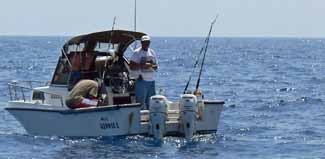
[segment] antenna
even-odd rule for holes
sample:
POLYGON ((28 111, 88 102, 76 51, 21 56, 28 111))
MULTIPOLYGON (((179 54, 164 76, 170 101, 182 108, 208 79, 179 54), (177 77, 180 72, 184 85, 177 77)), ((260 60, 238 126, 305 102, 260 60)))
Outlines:
POLYGON ((137 0, 135 0, 134 3, 135 7, 134 8, 134 31, 136 31, 136 22, 137 18, 136 20, 137 14, 137 0))
MULTIPOLYGON (((137 0, 134 0, 134 31, 136 31, 136 23, 137 17, 136 19, 137 15, 137 0)), ((134 50, 135 50, 137 46, 137 42, 135 40, 134 45, 133 51, 134 50)))

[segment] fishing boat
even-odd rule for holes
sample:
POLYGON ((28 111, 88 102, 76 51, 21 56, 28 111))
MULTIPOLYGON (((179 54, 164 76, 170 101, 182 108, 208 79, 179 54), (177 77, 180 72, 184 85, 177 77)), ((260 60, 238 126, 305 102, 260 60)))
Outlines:
POLYGON ((95 137, 102 136, 147 135, 160 139, 166 136, 175 135, 190 138, 199 133, 209 133, 217 131, 219 119, 224 105, 224 101, 218 100, 205 100, 198 96, 190 93, 185 93, 180 96, 178 101, 169 101, 165 95, 156 95, 151 97, 149 110, 141 110, 141 104, 136 102, 134 88, 135 80, 129 67, 129 60, 124 54, 131 45, 142 37, 146 33, 122 30, 111 30, 82 35, 74 37, 67 41, 63 46, 51 81, 44 83, 44 85, 35 83, 40 81, 13 81, 9 83, 9 89, 10 101, 5 109, 14 116, 29 134, 39 136, 95 137), (104 100, 100 105, 92 107, 72 109, 66 106, 65 99, 73 86, 74 80, 71 72, 78 67, 82 79, 93 79, 98 78, 103 80, 100 93, 104 100))

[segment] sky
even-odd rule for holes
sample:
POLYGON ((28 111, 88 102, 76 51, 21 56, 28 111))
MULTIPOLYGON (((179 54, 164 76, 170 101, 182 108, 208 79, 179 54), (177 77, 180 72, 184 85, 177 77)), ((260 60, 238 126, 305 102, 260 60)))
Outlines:
MULTIPOLYGON (((205 37, 208 31, 210 23, 216 14, 220 14, 211 36, 226 37, 325 37, 325 0, 137 0, 137 31, 141 31, 153 36, 178 36, 205 37)), ((134 0, 40 0, 0 0, 0 35, 10 35, 61 36, 69 36, 111 29, 114 17, 114 15, 117 19, 115 29, 122 29, 133 30, 134 26, 134 0)))

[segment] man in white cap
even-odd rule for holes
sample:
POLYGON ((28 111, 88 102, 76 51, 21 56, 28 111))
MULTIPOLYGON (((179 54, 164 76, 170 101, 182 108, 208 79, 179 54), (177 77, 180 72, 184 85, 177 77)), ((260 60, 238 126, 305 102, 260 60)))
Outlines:
POLYGON ((154 95, 155 95, 155 72, 158 68, 158 62, 156 54, 150 47, 149 49, 150 43, 150 38, 148 35, 144 35, 141 39, 141 47, 135 50, 131 58, 130 63, 130 69, 137 73, 135 74, 138 76, 136 82, 135 87, 136 101, 142 104, 142 109, 149 109, 149 105, 150 97, 154 95))

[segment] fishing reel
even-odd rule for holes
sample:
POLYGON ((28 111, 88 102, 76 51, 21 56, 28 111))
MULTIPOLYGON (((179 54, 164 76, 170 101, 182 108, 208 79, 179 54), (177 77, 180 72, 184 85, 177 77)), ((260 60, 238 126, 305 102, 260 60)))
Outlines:
POLYGON ((184 91, 184 94, 191 94, 195 95, 197 97, 202 97, 203 98, 204 97, 203 92, 199 89, 197 89, 192 93, 192 91, 188 90, 184 91))
POLYGON ((200 89, 196 89, 193 93, 195 96, 199 97, 203 97, 203 93, 200 89))

